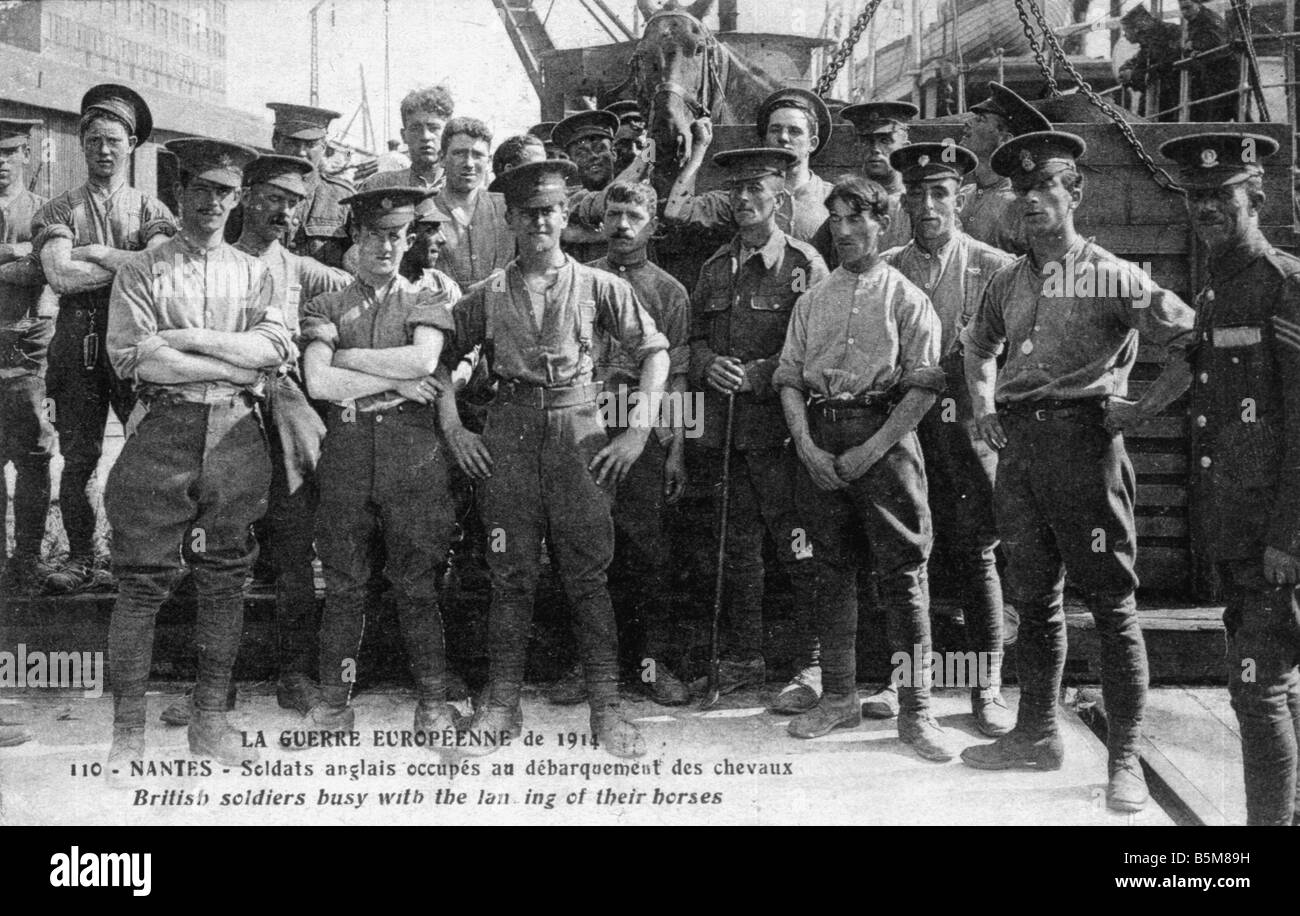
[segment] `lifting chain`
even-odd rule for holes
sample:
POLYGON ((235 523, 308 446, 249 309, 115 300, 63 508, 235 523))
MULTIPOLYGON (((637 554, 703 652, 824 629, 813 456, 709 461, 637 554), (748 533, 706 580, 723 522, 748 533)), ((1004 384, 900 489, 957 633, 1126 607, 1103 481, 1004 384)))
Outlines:
POLYGON ((814 91, 820 97, 824 98, 831 89, 837 78, 840 71, 851 56, 854 48, 883 0, 870 0, 859 15, 819 79, 814 91))
POLYGON ((1056 61, 1074 80, 1085 97, 1115 124, 1128 144, 1159 186, 1166 190, 1183 193, 1182 189, 1166 170, 1157 165, 1135 135, 1129 122, 1109 103, 1100 97, 1069 60, 1035 0, 1015 0, 1019 16, 1036 58, 1046 77, 1053 97, 1060 95, 1056 82, 1050 74, 1050 70, 1038 44, 1034 38, 1025 11, 1026 4, 1032 12, 1044 38, 1056 61))

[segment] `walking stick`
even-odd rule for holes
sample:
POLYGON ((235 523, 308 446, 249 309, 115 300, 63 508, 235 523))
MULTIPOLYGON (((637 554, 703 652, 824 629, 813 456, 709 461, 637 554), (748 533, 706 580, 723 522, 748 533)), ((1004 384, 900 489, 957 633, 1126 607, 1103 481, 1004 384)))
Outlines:
POLYGON ((724 584, 724 569, 727 541, 729 513, 730 457, 733 434, 735 405, 735 393, 728 393, 721 477, 721 497, 719 517, 719 533, 711 630, 710 655, 710 665, 706 695, 700 705, 701 710, 715 706, 720 698, 720 622, 724 584))

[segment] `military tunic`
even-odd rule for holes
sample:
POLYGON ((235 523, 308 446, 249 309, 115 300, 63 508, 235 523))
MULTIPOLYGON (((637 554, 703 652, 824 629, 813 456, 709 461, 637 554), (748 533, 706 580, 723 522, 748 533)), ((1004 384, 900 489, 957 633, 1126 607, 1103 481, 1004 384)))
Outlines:
POLYGON ((480 514, 488 537, 492 592, 489 614, 491 704, 511 708, 518 705, 544 534, 554 548, 565 592, 574 611, 589 699, 594 710, 617 699, 617 644, 605 573, 614 555, 610 486, 599 486, 587 466, 609 440, 596 405, 601 384, 593 382, 595 341, 604 334, 614 338, 639 361, 669 346, 627 282, 567 259, 543 297, 540 323, 517 261, 470 289, 455 307, 456 334, 450 364, 481 344, 500 386, 488 413, 482 438, 493 459, 492 475, 480 484, 480 514))
POLYGON ((962 187, 963 199, 959 213, 962 230, 973 239, 1015 255, 1023 254, 1028 250, 1020 215, 1022 206, 1012 188, 1010 178, 999 178, 996 182, 982 186, 973 181, 962 187))
MULTIPOLYGON (((811 570, 794 531, 803 528, 794 498, 795 459, 786 446, 788 435, 778 393, 772 382, 794 304, 802 292, 826 277, 825 263, 812 247, 776 229, 760 249, 744 251, 739 235, 705 262, 692 297, 691 363, 689 376, 692 388, 703 393, 705 410, 701 437, 691 443, 703 450, 705 471, 712 480, 720 477, 727 399, 706 383, 707 368, 719 354, 739 358, 752 391, 735 394, 731 465, 730 519, 725 562, 725 602, 733 633, 732 656, 742 663, 762 656, 763 532, 768 532, 796 590, 795 608, 811 615, 811 570)), ((797 651, 803 660, 813 656, 816 644, 810 616, 800 621, 797 651)))
MULTIPOLYGON (((97 289, 62 297, 48 356, 47 390, 56 407, 54 422, 64 463, 59 491, 62 518, 73 557, 92 555, 95 517, 85 490, 98 465, 109 407, 124 423, 131 409, 131 386, 119 379, 110 366, 105 341, 109 317, 110 286, 97 289), (97 340, 88 344, 92 332, 97 340)), ((55 238, 68 239, 74 248, 95 243, 126 251, 142 251, 154 235, 175 233, 174 217, 164 204, 123 182, 107 194, 88 183, 59 195, 41 207, 32 222, 32 246, 36 258, 46 243, 55 238)))
POLYGON ((439 207, 453 219, 440 225, 447 242, 438 259, 439 266, 462 287, 467 287, 485 278, 495 271, 504 268, 515 256, 515 238, 507 223, 505 199, 503 195, 480 189, 472 197, 467 221, 463 222, 443 189, 435 198, 439 207))
POLYGON ((1225 587, 1229 690, 1242 733, 1248 824, 1290 825, 1296 815, 1297 741, 1300 736, 1300 671, 1300 588, 1270 585, 1263 577, 1263 554, 1267 547, 1300 557, 1300 259, 1274 250, 1262 236, 1257 235, 1209 264, 1209 279, 1197 298, 1197 341, 1192 355, 1193 385, 1190 405, 1193 461, 1192 505, 1196 548, 1216 564, 1225 587))

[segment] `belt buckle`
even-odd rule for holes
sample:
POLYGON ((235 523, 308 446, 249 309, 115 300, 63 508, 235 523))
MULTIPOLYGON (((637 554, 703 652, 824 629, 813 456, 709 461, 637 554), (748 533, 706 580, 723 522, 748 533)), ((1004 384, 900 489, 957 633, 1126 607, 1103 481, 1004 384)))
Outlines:
POLYGON ((543 387, 539 386, 533 389, 535 396, 535 409, 541 410, 546 408, 546 394, 547 390, 543 387))

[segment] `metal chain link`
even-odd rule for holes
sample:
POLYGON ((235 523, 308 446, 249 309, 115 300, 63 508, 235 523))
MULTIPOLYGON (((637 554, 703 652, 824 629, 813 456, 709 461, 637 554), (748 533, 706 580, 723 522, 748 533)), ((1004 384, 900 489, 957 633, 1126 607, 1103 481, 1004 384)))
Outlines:
POLYGON ((1061 94, 1054 76, 1054 69, 1047 61, 1042 49, 1035 36, 1021 0, 1016 0, 1017 13, 1022 25, 1022 29, 1041 72, 1048 85, 1051 96, 1056 97, 1061 94))
MULTIPOLYGON (((1131 126, 1118 110, 1098 94, 1071 63, 1035 0, 1014 0, 1036 56, 1040 53, 1037 44, 1029 34, 1029 26, 1024 14, 1024 3, 1028 5, 1043 33, 1044 39, 1057 61, 1074 80, 1088 100, 1114 123, 1128 144, 1159 186, 1166 190, 1182 193, 1183 190, 1167 171, 1156 164, 1134 133, 1131 126)), ((1054 80, 1048 79, 1054 95, 1059 95, 1054 80)), ((1044 63, 1040 56, 1039 63, 1042 67, 1044 63)))
POLYGON ((817 95, 824 98, 831 89, 840 71, 851 56, 854 47, 867 27, 883 0, 869 0, 867 6, 859 15, 848 33, 834 54, 829 64, 820 77, 814 90, 817 95))

